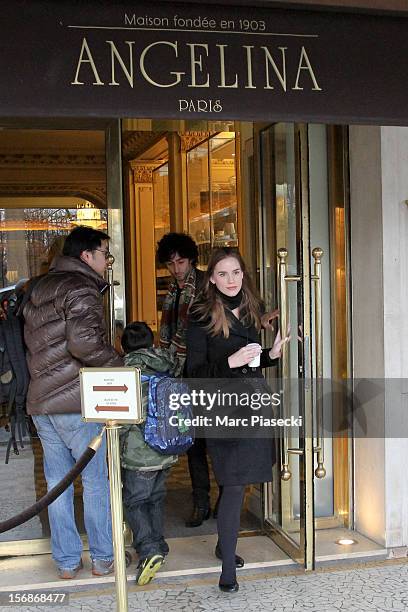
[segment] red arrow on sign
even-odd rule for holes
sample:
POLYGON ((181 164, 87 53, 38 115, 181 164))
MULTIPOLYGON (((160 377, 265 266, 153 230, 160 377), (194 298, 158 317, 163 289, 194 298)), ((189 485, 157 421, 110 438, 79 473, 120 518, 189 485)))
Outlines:
POLYGON ((93 386, 93 391, 104 391, 102 392, 109 391, 122 391, 126 393, 128 389, 128 388, 125 383, 124 385, 118 386, 93 386))
POLYGON ((95 410, 98 412, 102 411, 117 412, 129 412, 129 406, 104 406, 96 405, 95 410))

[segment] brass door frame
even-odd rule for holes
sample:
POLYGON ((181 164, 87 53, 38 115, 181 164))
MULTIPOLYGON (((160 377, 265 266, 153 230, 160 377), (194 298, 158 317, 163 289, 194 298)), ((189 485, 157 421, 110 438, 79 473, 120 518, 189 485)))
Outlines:
MULTIPOLYGON (((301 194, 301 216, 302 220, 301 229, 302 267, 300 273, 303 278, 303 302, 302 306, 303 340, 302 344, 303 350, 303 375, 306 381, 313 379, 311 346, 312 338, 311 304, 312 278, 310 259, 311 248, 310 241, 310 217, 308 139, 307 124, 302 124, 295 127, 296 145, 300 173, 297 178, 300 182, 297 192, 301 194)), ((303 488, 301 484, 301 501, 303 492, 304 515, 300 517, 301 531, 301 543, 303 534, 304 553, 305 557, 304 564, 306 570, 314 569, 315 560, 314 507, 314 470, 313 425, 313 405, 312 388, 307 383, 304 387, 304 412, 303 433, 304 437, 303 456, 299 456, 300 466, 300 479, 302 483, 302 468, 304 472, 303 488), (302 520, 304 522, 302 531, 302 520)))
MULTIPOLYGON (((298 562, 303 564, 306 570, 314 569, 315 558, 314 517, 314 487, 313 408, 312 388, 307 384, 302 386, 302 398, 300 404, 300 412, 303 417, 303 426, 300 430, 298 448, 292 451, 299 459, 299 481, 300 519, 298 523, 290 520, 281 526, 272 522, 270 509, 271 501, 271 483, 266 483, 263 487, 264 528, 267 534, 290 556, 298 562), (289 537, 290 524, 299 526, 299 545, 289 537)), ((298 348, 301 355, 302 377, 307 380, 312 378, 312 366, 311 335, 312 331, 311 310, 312 274, 310 260, 310 234, 308 137, 307 124, 294 124, 295 186, 297 197, 297 206, 296 237, 298 265, 297 273, 298 289, 298 316, 303 325, 303 342, 298 348)), ((281 321, 285 321, 285 317, 281 310, 281 321)), ((261 173, 258 173, 259 181, 262 181, 261 173)), ((285 249, 287 245, 276 245, 285 249)), ((261 268, 261 279, 265 276, 261 268)), ((259 259, 263 267, 263 257, 259 259)), ((283 364, 287 361, 283 355, 283 364)), ((263 214, 267 212, 262 206, 263 214)), ((289 508, 287 499, 285 505, 289 508)), ((259 145, 257 149, 261 152, 259 145)))
MULTIPOLYGON (((348 197, 347 128, 336 126, 327 126, 329 161, 329 174, 330 248, 331 278, 335 278, 335 262, 332 251, 336 246, 344 251, 343 271, 346 277, 345 298, 345 312, 343 303, 341 315, 344 335, 340 349, 337 337, 332 337, 332 360, 335 365, 339 349, 344 363, 346 352, 347 374, 348 378, 351 372, 350 341, 350 289, 349 284, 350 272, 349 249, 348 197), (344 244, 337 245, 335 238, 336 221, 334 217, 339 201, 344 205, 344 244)), ((352 440, 333 437, 334 514, 333 515, 316 518, 314 522, 314 529, 324 529, 336 527, 351 527, 352 522, 350 510, 352 495, 352 440)), ((306 180, 298 181, 296 187, 301 196, 302 214, 303 221, 308 223, 308 163, 307 156, 308 146, 302 148, 307 153, 303 156, 298 146, 298 177, 303 176, 306 180)), ((268 525, 270 535, 289 555, 296 559, 296 549, 284 534, 280 534, 276 526, 268 525)), ((285 523, 288 533, 300 531, 300 520, 292 515, 285 523)), ((260 132, 271 126, 256 124, 254 132, 256 150, 260 152, 260 132)), ((271 516, 271 508, 267 509, 267 501, 271 494, 271 485, 264 485, 264 516, 271 516)), ((263 285, 264 274, 262 270, 263 263, 262 250, 269 245, 262 245, 259 239, 259 261, 261 269, 261 293, 265 289, 263 285)), ((298 134, 307 143, 308 125, 297 125, 298 134)), ((333 330, 339 315, 332 306, 331 322, 333 330)), ((305 252, 305 241, 303 241, 304 261, 310 262, 310 251, 305 252)), ((338 367, 333 366, 333 378, 341 378, 338 367)), ((312 566, 311 556, 306 554, 305 566, 312 566)), ((331 301, 334 305, 334 284, 330 282, 331 290, 331 301)), ((308 269, 308 287, 314 275, 308 269)), ((259 184, 261 180, 260 165, 257 172, 259 184)), ((305 466, 305 470, 313 471, 313 465, 305 466)), ((311 529, 305 537, 310 539, 311 529)), ((258 202, 261 203, 261 195, 258 193, 258 202)), ((276 247, 283 246, 276 243, 276 247)))
MULTIPOLYGON (((123 211, 122 190, 122 168, 121 145, 121 133, 120 120, 84 119, 52 119, 47 118, 25 119, 0 119, 0 127, 5 129, 66 130, 82 130, 87 131, 100 130, 105 132, 106 172, 107 200, 107 207, 109 216, 109 202, 115 202, 115 208, 123 211)), ((51 550, 50 538, 37 538, 35 539, 0 541, 0 556, 17 556, 37 554, 49 554, 51 550)), ((81 535, 85 551, 89 549, 86 535, 81 535)), ((123 222, 120 229, 121 243, 124 247, 123 236, 123 222)), ((123 290, 124 312, 126 317, 125 293, 123 290)), ((123 247, 122 250, 122 262, 118 261, 123 267, 123 247)), ((7 469, 7 465, 2 469, 7 469)))

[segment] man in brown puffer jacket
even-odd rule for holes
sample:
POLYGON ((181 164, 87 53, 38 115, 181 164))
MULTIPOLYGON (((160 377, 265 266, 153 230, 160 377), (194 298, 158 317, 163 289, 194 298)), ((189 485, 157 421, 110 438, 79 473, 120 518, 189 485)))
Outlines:
MULTIPOLYGON (((32 417, 42 443, 44 454, 44 470, 49 491, 64 477, 84 451, 90 441, 102 429, 100 424, 83 422, 81 416, 79 373, 81 367, 106 367, 123 366, 122 357, 106 342, 102 294, 108 286, 103 277, 108 255, 108 234, 89 227, 76 227, 66 239, 62 255, 54 261, 48 274, 38 280, 23 311, 25 323, 24 334, 27 347, 27 360, 31 378, 27 398, 27 411, 32 417)), ((82 473, 84 516, 94 575, 105 575, 113 572, 113 557, 109 491, 106 462, 106 442, 101 447, 82 473)), ((75 523, 72 484, 48 509, 53 557, 57 565, 60 578, 66 579, 73 578, 82 567, 82 543, 75 523)))

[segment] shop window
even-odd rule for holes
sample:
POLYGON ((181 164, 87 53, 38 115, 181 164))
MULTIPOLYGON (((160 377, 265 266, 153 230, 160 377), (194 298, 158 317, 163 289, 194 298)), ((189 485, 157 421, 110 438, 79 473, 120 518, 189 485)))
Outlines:
MULTIPOLYGON (((206 269, 212 247, 221 246, 238 246, 237 227, 236 165, 235 150, 236 141, 234 132, 221 132, 188 150, 181 164, 176 166, 182 174, 178 177, 173 173, 173 180, 169 175, 168 151, 160 150, 160 160, 157 156, 157 165, 152 172, 153 218, 155 247, 163 235, 171 231, 170 222, 171 206, 179 208, 186 222, 185 229, 197 243, 199 254, 198 266, 202 269, 206 269), (171 205, 170 190, 171 180, 180 182, 183 186, 183 197, 178 199, 171 205)), ((156 283, 157 327, 160 326, 162 307, 171 279, 166 266, 156 261, 156 283)), ((144 156, 150 159, 154 156, 144 152, 144 156)))
POLYGON ((15 285, 19 280, 26 279, 44 273, 48 270, 49 260, 53 255, 60 252, 62 245, 57 238, 61 236, 66 236, 75 226, 82 225, 92 226, 103 231, 107 231, 107 210, 97 208, 83 199, 75 208, 71 199, 71 207, 47 208, 36 207, 24 208, 0 208, 0 286, 3 288, 15 285))
POLYGON ((199 267, 206 268, 212 247, 223 246, 238 246, 237 229, 236 169, 235 158, 235 132, 223 132, 190 150, 187 154, 187 183, 188 205, 188 231, 197 243, 199 251, 199 267))

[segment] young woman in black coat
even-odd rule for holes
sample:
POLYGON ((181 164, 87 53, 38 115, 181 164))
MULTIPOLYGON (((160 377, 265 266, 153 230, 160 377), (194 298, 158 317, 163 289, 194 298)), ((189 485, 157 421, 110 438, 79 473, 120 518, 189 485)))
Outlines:
MULTIPOLYGON (((227 247, 214 250, 209 261, 206 280, 202 291, 191 308, 187 334, 187 350, 186 367, 188 376, 192 378, 237 378, 243 383, 243 379, 262 378, 261 368, 275 365, 281 354, 282 345, 288 338, 281 339, 279 332, 271 349, 261 349, 259 342, 263 304, 253 287, 242 257, 236 249, 227 247), (249 363, 260 354, 260 367, 249 367, 249 363)), ((273 453, 272 440, 268 438, 242 438, 233 440, 213 438, 206 440, 218 485, 223 487, 217 516, 218 545, 223 561, 219 586, 222 591, 233 592, 239 589, 236 577, 236 548, 240 522, 240 513, 246 484, 270 481, 272 476, 273 453)))

